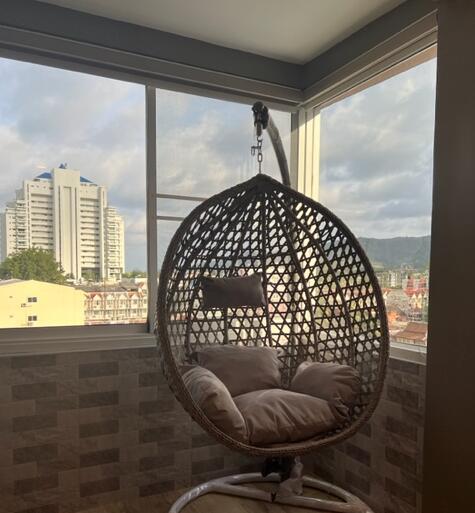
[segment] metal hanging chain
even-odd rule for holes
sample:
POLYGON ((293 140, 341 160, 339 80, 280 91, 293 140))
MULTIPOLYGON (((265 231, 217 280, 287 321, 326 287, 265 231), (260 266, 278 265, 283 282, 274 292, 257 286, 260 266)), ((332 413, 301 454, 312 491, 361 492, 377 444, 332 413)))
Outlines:
POLYGON ((263 131, 267 128, 269 120, 269 113, 267 107, 261 102, 257 102, 253 105, 252 110, 254 118, 254 122, 256 138, 256 144, 251 147, 251 156, 257 156, 259 175, 262 171, 263 151, 262 153, 263 135, 263 131))
POLYGON ((251 146, 251 153, 252 157, 257 155, 258 169, 259 174, 261 174, 262 170, 263 153, 262 150, 263 138, 262 133, 259 137, 256 132, 256 144, 251 146))

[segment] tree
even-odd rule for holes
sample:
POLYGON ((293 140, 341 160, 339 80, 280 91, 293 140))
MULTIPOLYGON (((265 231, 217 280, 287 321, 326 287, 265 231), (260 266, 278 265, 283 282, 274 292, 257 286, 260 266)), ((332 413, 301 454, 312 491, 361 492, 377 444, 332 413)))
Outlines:
POLYGON ((91 270, 87 270, 82 273, 83 280, 84 279, 87 283, 97 282, 99 279, 98 273, 91 270))
POLYGON ((143 278, 147 277, 146 272, 138 270, 139 269, 134 269, 133 271, 121 273, 124 278, 143 278))
POLYGON ((58 262, 55 261, 52 252, 37 248, 30 248, 28 249, 16 252, 7 257, 0 265, 0 279, 11 279, 34 280, 60 284, 65 283, 66 279, 63 270, 58 262))

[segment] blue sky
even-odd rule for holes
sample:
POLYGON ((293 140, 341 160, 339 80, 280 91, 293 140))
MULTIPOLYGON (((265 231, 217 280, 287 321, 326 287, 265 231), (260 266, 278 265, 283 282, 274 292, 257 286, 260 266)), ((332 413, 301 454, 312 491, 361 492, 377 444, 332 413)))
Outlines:
MULTIPOLYGON (((14 198, 14 191, 23 180, 65 162, 91 180, 108 188, 109 201, 124 216, 126 228, 126 269, 145 268, 145 119, 143 86, 0 58, 0 208, 14 198)), ((429 233, 432 177, 432 140, 435 93, 435 62, 430 62, 327 108, 322 112, 321 169, 321 201, 339 214, 358 235, 382 237, 401 235, 420 235, 429 233)), ((161 192, 208 196, 249 177, 257 171, 249 149, 253 141, 252 119, 250 106, 159 90, 157 97, 157 136, 158 186, 161 192)), ((275 111, 274 116, 288 150, 290 143, 290 115, 275 111)), ((161 222, 159 229, 159 254, 162 255, 176 224, 161 222)), ((273 152, 265 142, 264 171, 276 176, 277 168, 273 152)), ((168 203, 168 214, 176 207, 168 203)))

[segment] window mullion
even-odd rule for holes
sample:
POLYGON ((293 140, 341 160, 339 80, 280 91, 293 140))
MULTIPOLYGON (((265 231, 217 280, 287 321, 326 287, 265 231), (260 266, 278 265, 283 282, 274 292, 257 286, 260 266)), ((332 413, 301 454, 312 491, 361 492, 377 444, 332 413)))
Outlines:
POLYGON ((147 253, 148 317, 149 331, 152 332, 154 328, 155 318, 155 311, 157 291, 157 270, 158 266, 157 243, 157 207, 156 203, 157 199, 156 195, 157 187, 157 162, 156 119, 156 91, 154 87, 145 86, 146 110, 146 195, 147 229, 147 253))
POLYGON ((298 133, 298 138, 296 164, 296 189, 301 192, 315 200, 319 199, 320 159, 320 112, 316 109, 300 109, 298 112, 298 126, 292 131, 298 133))

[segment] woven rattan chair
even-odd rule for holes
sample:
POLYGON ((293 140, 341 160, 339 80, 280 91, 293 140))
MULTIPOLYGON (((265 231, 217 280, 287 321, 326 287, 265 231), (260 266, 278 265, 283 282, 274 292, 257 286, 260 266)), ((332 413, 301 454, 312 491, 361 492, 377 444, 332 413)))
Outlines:
MULTIPOLYGON (((369 419, 380 397, 388 354, 388 331, 383 299, 375 274, 360 244, 344 223, 322 205, 264 174, 259 174, 250 180, 222 192, 203 202, 184 220, 171 241, 162 266, 158 295, 157 324, 158 346, 163 370, 176 397, 196 422, 221 443, 242 453, 269 458, 293 458, 342 441, 353 434, 369 419), (245 345, 263 345, 279 348, 284 387, 290 382, 299 364, 304 361, 333 362, 350 365, 358 370, 362 380, 361 391, 349 422, 336 430, 306 441, 267 447, 252 446, 236 440, 218 429, 195 404, 181 379, 180 366, 188 362, 192 352, 203 345, 238 343, 245 345), (269 303, 267 308, 202 309, 200 276, 229 277, 261 272, 269 303)), ((182 497, 170 511, 177 512, 195 496, 212 491, 269 500, 276 497, 257 489, 241 486, 242 482, 280 479, 273 473, 265 479, 257 473, 215 480, 201 486, 182 497)), ((344 499, 340 506, 333 501, 320 501, 300 496, 282 498, 280 502, 331 511, 370 511, 361 501, 340 489, 318 480, 305 478, 304 484, 325 490, 344 499)), ((283 168, 283 182, 288 181, 287 169, 283 168)))

